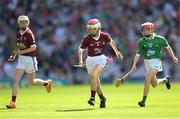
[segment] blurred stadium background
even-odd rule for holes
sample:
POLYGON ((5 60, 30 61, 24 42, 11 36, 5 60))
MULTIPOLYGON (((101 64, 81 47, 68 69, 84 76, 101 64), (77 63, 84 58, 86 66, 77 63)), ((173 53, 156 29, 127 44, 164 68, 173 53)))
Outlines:
MULTIPOLYGON (((17 17, 23 14, 28 15, 30 19, 30 26, 36 38, 38 46, 38 52, 39 70, 36 76, 44 79, 51 78, 55 84, 60 85, 83 84, 88 83, 88 77, 85 69, 78 69, 73 67, 72 65, 77 63, 77 49, 82 40, 84 34, 86 34, 86 22, 92 18, 97 18, 101 20, 103 28, 103 31, 110 33, 110 34, 125 57, 123 61, 118 61, 110 48, 107 46, 107 55, 113 54, 114 62, 108 65, 106 70, 102 75, 102 82, 107 83, 112 83, 113 79, 122 75, 127 72, 130 68, 135 52, 137 42, 141 36, 140 31, 140 24, 146 21, 150 21, 155 23, 157 33, 165 36, 168 40, 178 58, 180 58, 180 24, 179 26, 180 18, 180 0, 0 0, 0 87, 3 87, 12 85, 12 79, 15 68, 16 62, 12 63, 6 62, 11 53, 16 40, 15 35, 18 30, 17 23, 17 17)), ((163 63, 165 74, 168 74, 173 77, 173 81, 178 81, 180 78, 180 65, 174 65, 169 55, 165 51, 163 63)), ((137 71, 130 77, 131 81, 142 82, 144 75, 144 69, 143 62, 139 62, 137 71)), ((20 82, 20 86, 28 86, 28 83, 25 78, 20 82)))

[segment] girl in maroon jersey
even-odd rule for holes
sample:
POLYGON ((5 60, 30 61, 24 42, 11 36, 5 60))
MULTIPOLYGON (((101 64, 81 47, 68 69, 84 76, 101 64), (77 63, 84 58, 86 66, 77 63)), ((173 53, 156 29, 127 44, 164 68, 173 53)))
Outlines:
POLYGON ((95 97, 96 91, 100 98, 100 108, 105 108, 106 106, 106 99, 102 92, 100 80, 99 78, 101 73, 102 73, 107 62, 105 54, 105 48, 107 44, 110 44, 114 51, 117 57, 118 58, 122 60, 123 59, 123 55, 118 50, 115 43, 112 39, 109 34, 101 31, 101 24, 99 20, 97 19, 92 19, 88 21, 87 26, 87 30, 89 34, 83 38, 83 40, 78 50, 79 65, 77 66, 82 67, 83 67, 84 64, 82 58, 83 50, 86 49, 88 50, 88 56, 86 60, 86 67, 89 75, 90 81, 91 92, 91 96, 88 102, 90 105, 94 105, 95 101, 95 97))
POLYGON ((17 32, 17 44, 12 56, 7 60, 10 61, 14 61, 16 56, 18 56, 18 62, 16 68, 16 70, 14 76, 14 80, 12 92, 12 99, 10 103, 11 104, 6 105, 7 108, 16 108, 16 98, 18 90, 18 83, 21 78, 26 71, 30 85, 40 85, 45 86, 46 89, 48 93, 51 91, 51 80, 43 81, 45 80, 39 79, 35 79, 36 72, 38 69, 36 57, 36 50, 37 48, 34 36, 32 32, 28 27, 30 22, 28 16, 22 15, 18 17, 18 25, 21 31, 17 32))

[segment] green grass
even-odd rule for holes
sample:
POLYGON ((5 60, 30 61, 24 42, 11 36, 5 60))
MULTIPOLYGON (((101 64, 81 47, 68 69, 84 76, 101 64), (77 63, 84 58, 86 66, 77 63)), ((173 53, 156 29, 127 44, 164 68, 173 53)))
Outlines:
POLYGON ((107 98, 107 109, 99 109, 99 100, 96 96, 96 105, 93 107, 88 105, 87 101, 89 97, 89 86, 85 85, 81 86, 71 86, 63 87, 59 86, 53 87, 52 93, 48 94, 46 93, 43 87, 20 88, 17 100, 17 109, 6 109, 5 106, 10 101, 11 95, 11 89, 7 88, 3 89, 0 89, 0 119, 11 119, 9 118, 16 119, 54 119, 113 119, 136 118, 140 119, 149 118, 156 118, 160 119, 165 118, 169 119, 172 118, 180 118, 180 83, 173 84, 172 90, 167 90, 163 84, 155 88, 151 88, 149 95, 147 99, 147 103, 145 108, 138 107, 137 102, 141 99, 143 90, 143 84, 125 84, 118 88, 117 88, 112 85, 103 85, 103 89, 105 94, 107 98))

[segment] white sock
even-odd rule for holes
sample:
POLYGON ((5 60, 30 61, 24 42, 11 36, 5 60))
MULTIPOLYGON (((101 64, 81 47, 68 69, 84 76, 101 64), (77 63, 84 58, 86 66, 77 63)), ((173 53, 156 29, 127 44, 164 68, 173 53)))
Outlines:
POLYGON ((167 78, 160 78, 162 79, 157 79, 158 84, 163 83, 167 81, 167 78))
POLYGON ((39 85, 44 85, 44 83, 47 82, 41 79, 34 79, 34 84, 39 85))

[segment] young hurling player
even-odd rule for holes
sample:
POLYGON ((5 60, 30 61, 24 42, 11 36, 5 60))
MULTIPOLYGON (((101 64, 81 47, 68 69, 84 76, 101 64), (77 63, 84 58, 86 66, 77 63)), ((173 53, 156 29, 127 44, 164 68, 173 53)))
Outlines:
POLYGON ((166 76, 166 78, 157 79, 156 75, 157 75, 158 72, 162 71, 162 62, 161 62, 163 54, 162 53, 162 49, 165 47, 172 58, 172 59, 175 64, 178 64, 178 59, 177 59, 168 43, 168 41, 162 36, 158 35, 154 33, 154 24, 149 22, 148 22, 141 24, 141 29, 142 35, 143 37, 139 40, 137 52, 134 58, 133 64, 131 69, 134 71, 135 69, 136 71, 136 65, 139 59, 140 55, 143 55, 144 57, 144 61, 146 72, 146 74, 144 82, 144 86, 143 99, 137 104, 141 107, 145 107, 145 104, 148 93, 149 91, 150 85, 151 83, 152 87, 156 87, 157 85, 161 83, 165 83, 168 90, 171 86, 169 79, 169 76, 166 76))
POLYGON ((14 77, 13 87, 12 92, 12 98, 11 102, 7 105, 5 106, 8 108, 16 108, 16 98, 18 90, 18 83, 21 78, 26 71, 30 85, 41 85, 45 87, 48 93, 51 91, 51 80, 44 81, 41 79, 35 79, 35 76, 36 72, 38 69, 36 57, 36 50, 37 48, 34 36, 32 31, 28 28, 30 22, 28 16, 22 15, 18 17, 18 25, 20 29, 16 36, 17 36, 17 43, 19 47, 19 48, 18 50, 17 48, 12 57, 11 55, 9 60, 8 58, 9 61, 14 61, 16 54, 18 57, 18 61, 15 72, 14 77))
POLYGON ((88 51, 88 55, 86 61, 86 67, 89 75, 90 81, 91 95, 89 101, 88 99, 88 103, 91 105, 94 105, 95 103, 95 95, 97 91, 97 93, 100 99, 100 108, 105 108, 106 106, 106 99, 101 88, 100 78, 100 74, 102 73, 107 62, 106 59, 105 52, 105 48, 107 44, 110 44, 114 51, 117 57, 118 58, 122 60, 123 59, 123 55, 118 50, 115 43, 112 39, 109 34, 101 31, 101 24, 99 20, 97 19, 92 19, 88 21, 87 25, 87 29, 88 35, 84 37, 82 42, 78 50, 79 65, 83 67, 84 63, 83 62, 82 55, 84 50, 87 49, 88 51))

